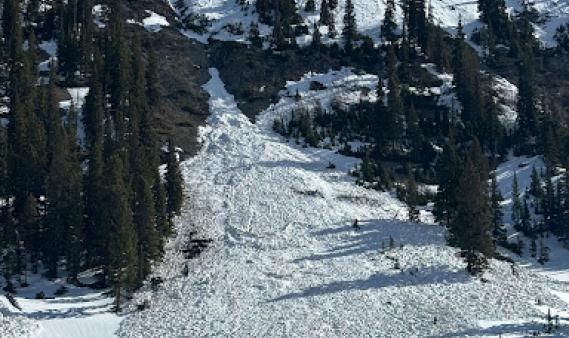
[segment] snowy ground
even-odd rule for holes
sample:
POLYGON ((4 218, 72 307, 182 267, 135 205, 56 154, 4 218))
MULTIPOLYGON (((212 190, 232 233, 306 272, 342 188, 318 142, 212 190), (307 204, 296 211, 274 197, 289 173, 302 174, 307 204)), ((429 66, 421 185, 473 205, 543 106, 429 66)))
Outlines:
MULTIPOLYGON (((143 297, 150 299, 150 309, 130 315, 122 322, 119 334, 125 337, 231 336, 236 337, 312 336, 316 337, 351 336, 413 337, 524 335, 541 328, 546 305, 559 312, 569 310, 569 306, 561 299, 569 289, 567 285, 520 267, 513 269, 509 264, 493 261, 484 281, 470 277, 464 271, 464 264, 453 249, 446 246, 442 229, 437 224, 408 224, 404 206, 392 196, 359 187, 344 173, 357 162, 326 150, 304 148, 288 143, 269 129, 278 109, 268 109, 254 125, 237 108, 232 96, 226 92, 216 70, 211 68, 212 79, 205 87, 210 94, 211 117, 201 134, 203 147, 198 155, 184 164, 183 169, 191 199, 178 223, 178 237, 169 245, 165 261, 156 272, 167 280, 156 293, 142 292, 143 297), (203 236, 214 239, 214 245, 195 260, 185 262, 180 252, 190 230, 197 230, 203 236), (354 219, 359 219, 362 228, 357 232, 350 227, 354 219), (183 264, 189 264, 189 276, 181 275, 183 264), (329 160, 337 165, 337 170, 325 170, 329 160), (390 236, 396 242, 393 249, 388 246, 390 236), (535 306, 538 297, 545 306, 535 306)), ((285 97, 276 107, 283 109, 289 99, 285 97)), ((339 81, 330 81, 336 87, 344 85, 339 81)))
MULTIPOLYGON (((184 0, 191 13, 207 18, 210 24, 206 29, 206 33, 201 34, 191 31, 184 32, 189 36, 206 44, 208 37, 220 40, 246 41, 251 22, 258 22, 258 16, 253 12, 255 0, 244 1, 250 5, 241 7, 235 0, 184 0), (236 34, 229 31, 227 26, 241 24, 244 34, 236 34)), ((432 1, 434 21, 450 31, 455 29, 461 17, 463 21, 467 35, 476 28, 480 27, 478 9, 476 1, 454 0, 437 0, 432 1)), ((544 14, 545 20, 536 27, 539 38, 548 46, 554 45, 553 36, 557 27, 569 20, 569 0, 539 0, 534 2, 537 10, 544 14)), ((353 0, 358 28, 361 33, 369 36, 377 42, 379 38, 380 25, 383 18, 386 5, 386 1, 360 0, 353 0)), ((306 0, 295 0, 305 24, 312 30, 313 24, 319 22, 319 11, 308 13, 304 11, 306 0)), ((337 32, 342 32, 345 0, 339 0, 339 4, 334 13, 337 32)), ((521 8, 522 0, 507 0, 509 12, 513 14, 521 8)), ((311 34, 297 38, 297 42, 301 45, 310 43, 311 34)), ((268 27, 261 25, 261 35, 268 35, 272 30, 268 27)), ((329 41, 326 36, 327 28, 321 27, 325 42, 329 41)), ((321 0, 316 0, 316 9, 320 8, 321 0)), ((175 0, 169 0, 173 9, 175 0)), ((398 17, 401 19, 403 15, 399 13, 398 17)))
POLYGON ((16 298, 21 310, 12 306, 4 296, 0 296, 0 338, 21 338, 25 337, 44 338, 105 338, 116 337, 115 333, 122 318, 111 312, 112 304, 112 299, 100 292, 85 288, 80 288, 67 284, 64 278, 49 281, 39 275, 30 275, 27 280, 30 286, 18 289, 18 293, 16 298), (67 287, 67 291, 64 295, 56 296, 56 291, 63 286, 67 287), (45 299, 35 299, 39 292, 45 293, 45 299))

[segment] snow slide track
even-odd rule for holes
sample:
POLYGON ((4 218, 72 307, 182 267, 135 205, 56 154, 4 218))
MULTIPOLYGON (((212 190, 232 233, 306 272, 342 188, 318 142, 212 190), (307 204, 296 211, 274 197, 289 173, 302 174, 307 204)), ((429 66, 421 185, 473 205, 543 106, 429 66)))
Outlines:
MULTIPOLYGON (((260 116, 256 124, 251 123, 237 108, 232 96, 226 92, 216 69, 209 69, 213 79, 204 87, 210 94, 211 118, 201 132, 202 151, 183 165, 189 199, 182 216, 177 221, 178 237, 168 244, 165 259, 155 272, 165 280, 162 287, 150 296, 150 308, 131 314, 121 324, 119 335, 125 337, 360 337, 436 337, 517 335, 529 329, 541 327, 543 312, 534 306, 536 296, 553 309, 569 310, 567 304, 549 290, 569 291, 569 287, 521 267, 514 277, 509 264, 493 260, 483 282, 466 274, 464 262, 446 245, 442 228, 432 224, 415 224, 393 218, 404 218, 407 214, 405 206, 391 195, 358 187, 347 173, 358 161, 327 150, 306 148, 286 142, 271 130, 272 121, 288 112, 299 104, 287 96, 260 116), (188 261, 177 251, 192 230, 214 240, 212 246, 195 259, 188 261), (300 194, 296 191, 319 191, 322 197, 300 194), (360 220, 361 229, 355 232, 351 226, 354 219, 360 220), (337 164, 337 170, 325 170, 329 162, 337 164), (186 277, 180 271, 186 263, 190 273, 186 277), (387 249, 390 237, 396 242, 393 248, 387 249)), ((309 74, 299 81, 288 85, 289 93, 299 88, 306 91, 311 80, 317 78, 327 83, 327 90, 305 95, 310 101, 316 94, 329 103, 343 85, 342 95, 349 100, 360 99, 359 89, 344 85, 359 76, 345 70, 326 74, 309 74)))

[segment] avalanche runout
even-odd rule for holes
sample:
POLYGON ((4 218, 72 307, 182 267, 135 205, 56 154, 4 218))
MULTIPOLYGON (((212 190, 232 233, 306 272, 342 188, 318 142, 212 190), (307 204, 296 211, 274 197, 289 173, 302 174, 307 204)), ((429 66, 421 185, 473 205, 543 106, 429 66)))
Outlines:
MULTIPOLYGON (((201 135, 203 146, 200 154, 183 165, 189 199, 184 215, 178 220, 178 235, 168 246, 165 260, 156 273, 166 280, 158 291, 145 293, 150 305, 148 309, 129 315, 121 324, 120 337, 191 337, 204 336, 235 337, 291 337, 372 336, 387 337, 520 335, 542 326, 543 314, 534 304, 536 298, 551 308, 567 311, 567 304, 548 290, 567 291, 567 286, 517 266, 513 268, 508 263, 493 261, 484 279, 469 277, 455 249, 446 246, 444 230, 437 225, 408 223, 405 206, 389 194, 357 187, 346 173, 358 161, 327 150, 306 148, 288 143, 270 129, 270 121, 290 103, 288 97, 261 115, 259 123, 253 124, 238 110, 232 96, 227 93, 216 69, 211 69, 212 80, 204 87, 210 94, 211 116, 201 135), (196 259, 185 262, 180 254, 191 230, 214 240, 213 245, 196 259), (362 229, 354 230, 351 225, 357 218, 362 229), (336 164, 336 170, 325 169, 330 161, 336 164), (190 268, 188 276, 183 273, 184 263, 190 268)), ((354 74, 335 72, 328 84, 338 88, 353 80, 354 74)))

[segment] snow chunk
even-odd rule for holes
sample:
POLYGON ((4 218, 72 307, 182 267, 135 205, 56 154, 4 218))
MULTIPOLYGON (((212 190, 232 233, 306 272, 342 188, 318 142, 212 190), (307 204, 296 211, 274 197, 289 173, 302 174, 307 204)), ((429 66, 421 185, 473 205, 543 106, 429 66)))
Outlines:
POLYGON ((146 30, 150 32, 158 32, 163 28, 161 27, 166 27, 170 26, 170 24, 165 17, 158 14, 152 11, 146 9, 146 13, 150 15, 150 16, 143 19, 142 23, 146 30))

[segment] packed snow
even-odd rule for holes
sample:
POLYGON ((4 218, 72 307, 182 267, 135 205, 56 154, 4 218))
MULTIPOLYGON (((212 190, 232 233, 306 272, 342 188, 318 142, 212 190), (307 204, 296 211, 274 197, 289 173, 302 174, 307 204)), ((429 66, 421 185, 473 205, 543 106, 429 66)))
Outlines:
MULTIPOLYGON (((557 313, 569 310, 569 306, 560 296, 569 290, 568 286, 517 265, 494 261, 483 279, 470 277, 456 250, 445 245, 445 233, 440 226, 429 223, 408 223, 406 207, 390 194, 365 189, 356 185, 346 172, 358 161, 327 150, 306 148, 287 142, 269 128, 277 112, 295 108, 284 91, 281 101, 261 115, 255 125, 239 111, 232 96, 227 93, 216 69, 210 69, 212 78, 204 88, 210 93, 211 118, 201 132, 202 149, 198 155, 183 164, 188 200, 183 215, 177 220, 178 236, 168 244, 164 262, 157 269, 156 274, 166 280, 157 291, 143 290, 134 300, 148 299, 150 308, 130 314, 121 324, 119 335, 125 337, 230 336, 234 337, 295 336, 327 337, 334 336, 380 336, 384 337, 525 335, 542 327, 544 319, 543 306, 551 307, 557 313), (185 260, 181 251, 187 246, 190 231, 197 231, 199 237, 214 239, 213 245, 194 260, 185 260), (354 219, 359 220, 360 230, 352 229, 354 219), (329 162, 336 163, 336 170, 325 169, 329 162), (189 267, 189 275, 184 275, 184 266, 189 267), (544 305, 536 306, 536 298, 544 305)), ((345 85, 340 77, 328 74, 330 87, 337 88, 345 85)), ((302 80, 287 87, 303 87, 302 80)))

